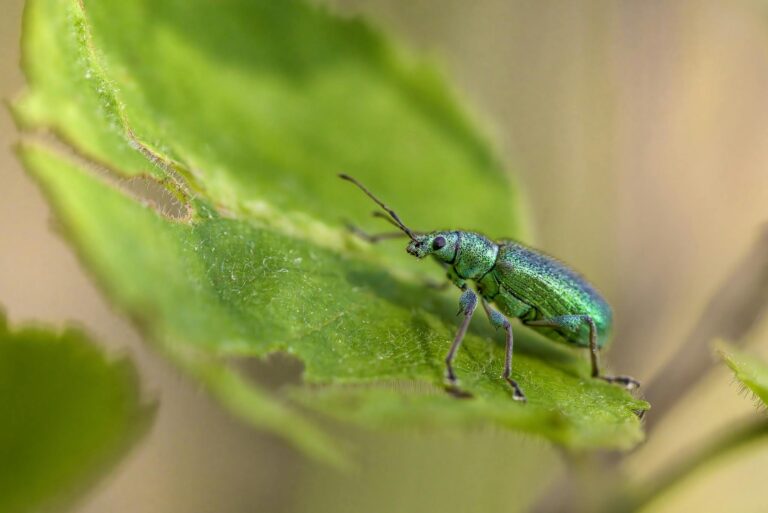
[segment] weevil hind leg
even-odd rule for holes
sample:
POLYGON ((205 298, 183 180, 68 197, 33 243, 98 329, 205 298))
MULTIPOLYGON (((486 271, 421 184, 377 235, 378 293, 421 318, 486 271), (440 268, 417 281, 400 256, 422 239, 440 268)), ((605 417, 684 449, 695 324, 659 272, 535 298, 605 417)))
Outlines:
POLYGON ((598 355, 599 349, 597 341, 597 328, 593 319, 588 315, 565 315, 547 319, 533 320, 524 322, 527 326, 536 327, 544 327, 569 331, 573 331, 578 330, 579 325, 583 323, 587 324, 589 331, 589 351, 592 370, 591 373, 592 377, 603 380, 610 383, 619 385, 629 390, 633 390, 640 387, 640 382, 630 376, 609 376, 603 375, 600 371, 599 359, 598 355))
POLYGON ((477 305, 477 295, 470 289, 466 289, 462 294, 459 301, 459 308, 458 315, 463 313, 464 316, 450 349, 445 359, 446 372, 445 377, 445 386, 447 391, 456 397, 465 398, 471 397, 471 394, 463 390, 459 386, 458 381, 453 368, 453 361, 458 351, 465 336, 472 317, 477 305))
POLYGON ((507 318, 499 312, 493 309, 485 299, 482 299, 482 305, 491 324, 496 328, 503 328, 505 331, 506 344, 505 345, 505 361, 503 374, 502 376, 512 388, 514 400, 523 402, 527 401, 526 397, 517 383, 512 377, 512 363, 514 338, 511 324, 507 318))

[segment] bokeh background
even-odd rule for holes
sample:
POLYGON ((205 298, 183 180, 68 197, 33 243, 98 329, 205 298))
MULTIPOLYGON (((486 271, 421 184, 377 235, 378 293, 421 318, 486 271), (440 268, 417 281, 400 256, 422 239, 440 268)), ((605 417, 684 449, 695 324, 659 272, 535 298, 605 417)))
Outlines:
MULTIPOLYGON (((525 191, 537 245, 562 257, 589 276, 605 292, 617 311, 618 335, 609 355, 612 367, 650 382, 684 339, 709 299, 748 251, 768 219, 768 3, 754 0, 599 1, 323 0, 346 13, 361 13, 440 63, 478 117, 484 120, 525 191)), ((563 478, 564 466, 557 452, 541 441, 496 430, 479 429, 465 434, 348 434, 358 446, 359 469, 346 474, 310 463, 274 437, 250 430, 233 419, 194 385, 145 347, 131 324, 111 310, 51 225, 48 207, 13 155, 11 146, 19 137, 6 110, 0 113, 0 300, 13 323, 28 320, 82 324, 116 354, 129 352, 137 361, 147 394, 161 402, 151 433, 74 509, 81 512, 184 512, 523 511, 563 478)), ((741 395, 723 368, 710 372, 653 433, 646 446, 628 459, 632 477, 650 476, 743 416, 757 415, 751 400, 741 395)), ((649 508, 653 512, 768 511, 764 483, 768 462, 768 444, 758 444, 700 471, 649 508)), ((24 86, 18 63, 22 0, 0 0, 0 96, 11 100, 24 86)), ((747 343, 753 351, 768 357, 768 321, 749 332, 747 343)), ((278 358, 272 364, 276 373, 295 373, 299 370, 278 358)))

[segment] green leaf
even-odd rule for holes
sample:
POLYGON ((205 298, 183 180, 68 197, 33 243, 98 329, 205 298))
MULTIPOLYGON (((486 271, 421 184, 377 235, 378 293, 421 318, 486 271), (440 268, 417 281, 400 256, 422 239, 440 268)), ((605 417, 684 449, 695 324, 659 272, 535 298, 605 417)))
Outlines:
POLYGON ((456 298, 427 289, 418 274, 431 266, 408 258, 399 243, 376 251, 352 238, 338 222, 342 217, 364 218, 373 206, 363 195, 335 177, 338 170, 353 173, 386 199, 415 229, 458 226, 483 230, 496 237, 521 235, 518 197, 490 148, 459 108, 437 74, 358 20, 342 20, 302 2, 181 1, 91 2, 33 0, 27 6, 24 43, 30 90, 17 106, 17 120, 27 128, 54 127, 77 150, 77 160, 26 142, 20 156, 47 195, 70 240, 114 302, 126 310, 169 357, 199 379, 229 407, 254 424, 279 433, 309 453, 324 459, 338 458, 334 443, 303 413, 304 407, 367 423, 444 424, 449 426, 492 423, 541 435, 571 448, 630 447, 643 437, 635 411, 648 407, 618 388, 589 378, 583 358, 540 338, 518 336, 514 375, 528 393, 529 405, 515 404, 501 377, 501 338, 477 318, 456 363, 464 386, 478 397, 472 401, 458 401, 436 392, 442 380, 444 355, 456 329, 456 298), (237 357, 265 355, 284 350, 303 361, 305 387, 267 391, 230 365, 237 357), (187 206, 186 215, 173 219, 121 190, 114 176, 150 175, 187 206), (401 394, 370 384, 415 381, 417 390, 401 394), (65 69, 52 72, 42 63, 55 46, 65 69), (104 178, 88 170, 95 163, 108 169, 104 178), (432 419, 419 410, 436 412, 432 419))
POLYGON ((745 387, 754 394, 757 399, 761 402, 764 408, 768 403, 768 364, 755 357, 726 344, 720 344, 717 350, 720 356, 734 373, 735 378, 745 387))
POLYGON ((123 175, 149 173, 166 179, 164 170, 136 162, 141 152, 132 152, 128 161, 122 155, 134 146, 164 162, 184 162, 179 168, 195 190, 203 190, 214 204, 282 224, 288 212, 338 225, 340 216, 371 211, 369 201, 330 178, 343 171, 361 177, 383 197, 394 198, 408 209, 406 220, 419 226, 453 226, 496 231, 507 236, 518 235, 520 222, 515 191, 504 178, 499 161, 453 101, 452 96, 432 69, 404 54, 360 21, 340 20, 301 1, 193 1, 84 2, 85 12, 78 1, 34 0, 28 3, 25 19, 24 64, 31 88, 15 108, 22 125, 53 127, 84 154, 123 175), (340 202, 350 209, 329 209, 340 202))
POLYGON ((16 330, 9 329, 0 310, 0 409, 3 413, 0 431, 0 510, 6 513, 36 511, 43 507, 57 510, 71 501, 97 477, 117 460, 150 424, 154 408, 141 402, 135 369, 127 359, 109 360, 79 331, 69 330, 57 335, 41 327, 26 327, 16 330))

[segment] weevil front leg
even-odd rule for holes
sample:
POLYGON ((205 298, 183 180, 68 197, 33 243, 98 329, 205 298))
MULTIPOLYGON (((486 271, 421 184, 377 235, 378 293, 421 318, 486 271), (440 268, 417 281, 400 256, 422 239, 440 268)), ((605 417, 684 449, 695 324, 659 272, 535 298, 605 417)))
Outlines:
POLYGON ((604 380, 610 383, 615 383, 624 387, 629 390, 639 388, 640 384, 636 379, 628 376, 604 376, 600 371, 598 353, 599 349, 597 341, 597 328, 593 319, 588 315, 565 315, 547 319, 543 319, 531 321, 524 321, 526 325, 534 327, 545 327, 574 332, 578 332, 581 324, 586 323, 589 329, 589 347, 592 370, 592 377, 604 380))
POLYGON ((459 308, 458 315, 463 313, 464 317, 448 353, 445 359, 446 371, 446 380, 447 390, 454 395, 458 397, 471 397, 471 394, 464 391, 459 388, 457 379, 452 364, 456 354, 461 345, 466 333, 472 317, 477 305, 477 295, 470 289, 466 287, 459 300, 459 308))
POLYGON ((389 240, 398 238, 407 237, 407 235, 402 232, 387 232, 372 234, 370 234, 357 226, 347 222, 346 226, 349 231, 358 237, 370 243, 374 244, 385 240, 389 240))
POLYGON ((526 402, 526 398, 518 384, 512 377, 512 366, 513 346, 514 338, 511 324, 507 318, 499 312, 493 309, 485 299, 482 299, 482 305, 491 324, 496 328, 504 328, 506 335, 505 358, 503 377, 513 389, 513 399, 519 401, 526 402))

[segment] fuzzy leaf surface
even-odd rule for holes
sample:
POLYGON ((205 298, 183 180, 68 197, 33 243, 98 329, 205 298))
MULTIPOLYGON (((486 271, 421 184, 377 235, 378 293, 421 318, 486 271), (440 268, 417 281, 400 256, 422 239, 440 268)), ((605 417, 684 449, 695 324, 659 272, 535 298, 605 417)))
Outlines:
POLYGON ((768 405, 768 364, 756 357, 732 347, 723 344, 718 350, 721 357, 733 372, 736 379, 755 395, 755 396, 764 406, 768 405))

